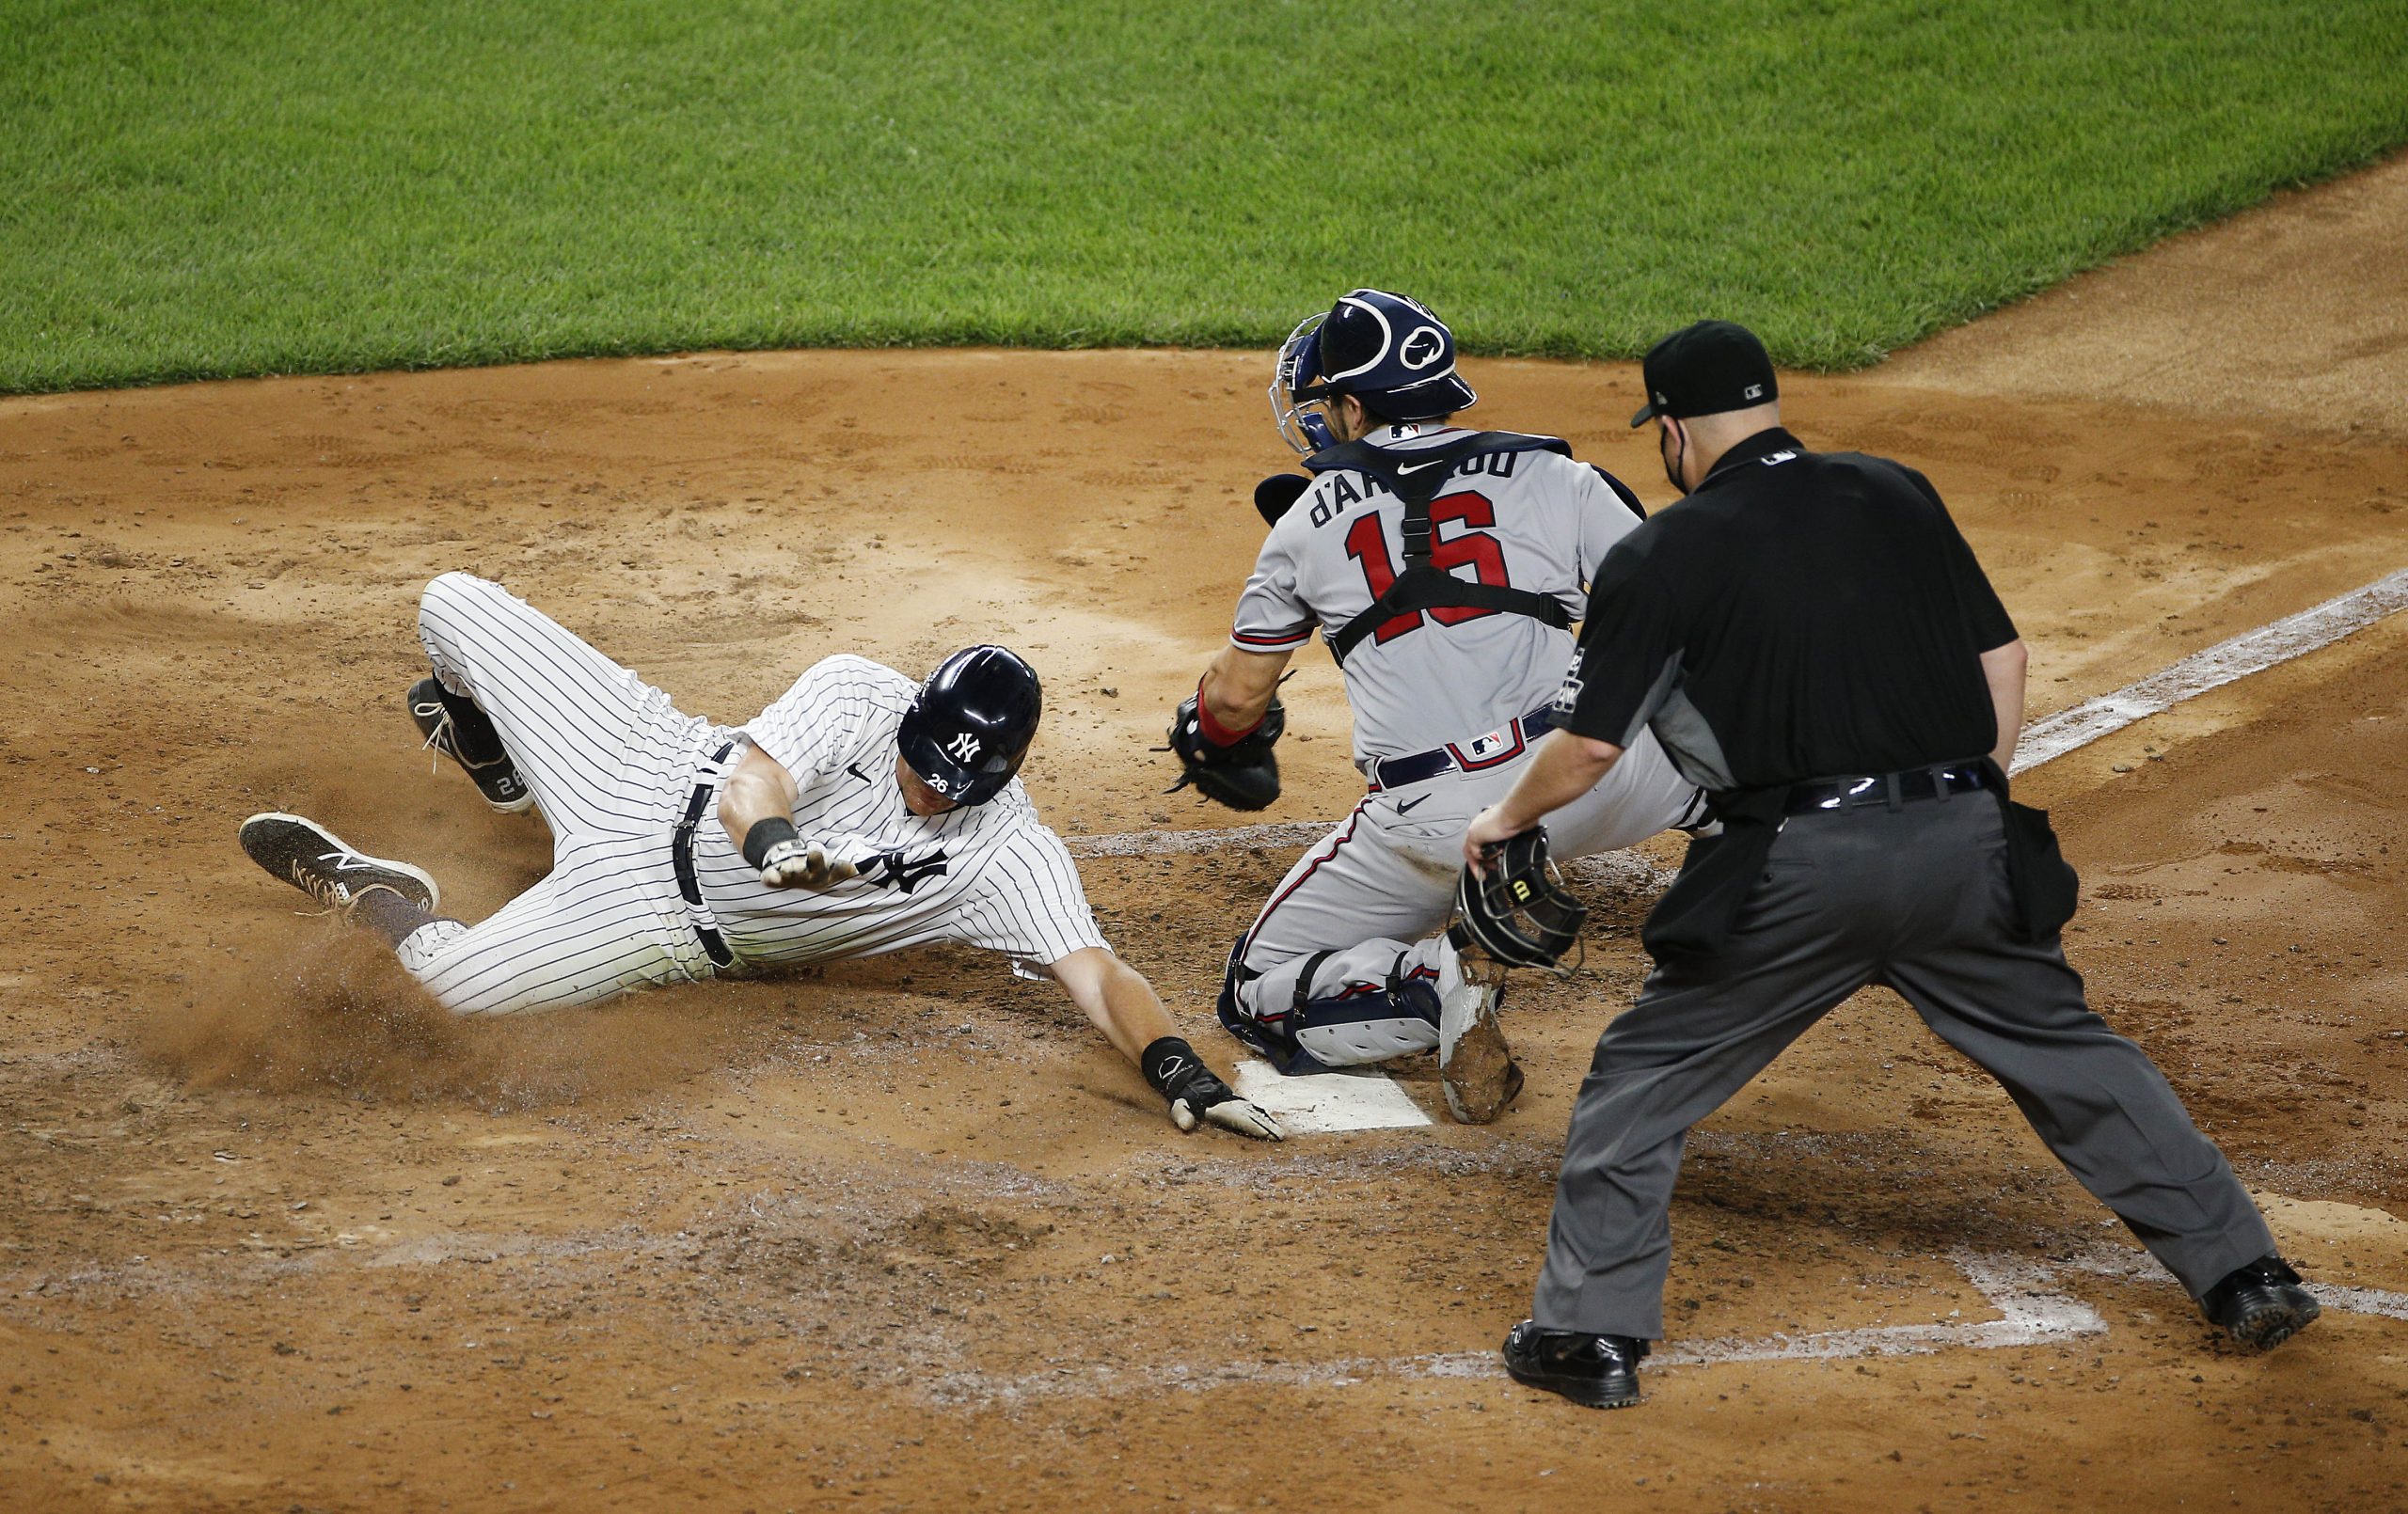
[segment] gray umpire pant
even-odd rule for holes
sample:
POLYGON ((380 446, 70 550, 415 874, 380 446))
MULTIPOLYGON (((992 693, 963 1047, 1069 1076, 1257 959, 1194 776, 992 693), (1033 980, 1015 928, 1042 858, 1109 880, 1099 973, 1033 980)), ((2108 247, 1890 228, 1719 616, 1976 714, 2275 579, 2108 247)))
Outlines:
POLYGON ((1877 983, 1895 988, 1936 1033, 1996 1078, 2062 1163, 2197 1297, 2233 1270, 2276 1250, 2265 1222, 2218 1149, 2200 1133, 2149 1058, 2086 1008, 2082 983, 2054 938, 2030 945, 2012 939, 2003 822, 1994 797, 1981 793, 1791 817, 1778 837, 1720 954, 1656 968, 1635 1003, 1603 1034, 1575 1106, 1532 1317, 1543 1328, 1659 1339, 1670 1247, 1669 1206, 1688 1128, 1732 1096, 1806 1029, 1860 987, 1877 983))

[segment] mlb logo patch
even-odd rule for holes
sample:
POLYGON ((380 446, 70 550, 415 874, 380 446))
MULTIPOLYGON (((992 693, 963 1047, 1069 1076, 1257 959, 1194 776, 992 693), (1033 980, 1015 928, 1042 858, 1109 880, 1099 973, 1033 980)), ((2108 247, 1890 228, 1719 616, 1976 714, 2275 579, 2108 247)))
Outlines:
POLYGON ((1511 738, 1507 731, 1500 729, 1483 734, 1474 739, 1463 749, 1465 756, 1473 762, 1479 762, 1507 749, 1511 744, 1511 738))

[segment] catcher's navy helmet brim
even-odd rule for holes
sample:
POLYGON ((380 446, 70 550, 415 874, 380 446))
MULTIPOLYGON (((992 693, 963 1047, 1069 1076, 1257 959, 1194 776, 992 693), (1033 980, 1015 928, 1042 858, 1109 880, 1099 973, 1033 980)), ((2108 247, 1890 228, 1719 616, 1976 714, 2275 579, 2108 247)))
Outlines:
POLYGON ((1389 419, 1403 422, 1424 421, 1449 416, 1471 406, 1477 400, 1476 391, 1451 370, 1436 379, 1405 388, 1361 396, 1365 405, 1389 419))

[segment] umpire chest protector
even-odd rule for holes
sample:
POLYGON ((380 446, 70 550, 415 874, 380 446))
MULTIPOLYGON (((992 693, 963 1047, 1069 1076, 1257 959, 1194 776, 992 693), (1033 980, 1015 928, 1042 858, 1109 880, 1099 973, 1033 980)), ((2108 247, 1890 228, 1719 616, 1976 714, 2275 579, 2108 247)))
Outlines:
POLYGON ((1425 609, 1461 607, 1527 615, 1560 629, 1569 629, 1573 618, 1554 597, 1506 586, 1465 580, 1433 565, 1434 533, 1430 507, 1466 461, 1505 452, 1551 451, 1569 458, 1572 449, 1560 438, 1482 431, 1431 449, 1396 452, 1359 439, 1323 449, 1306 460, 1305 466, 1316 475, 1343 471, 1357 471, 1404 502, 1402 531, 1403 568, 1370 607, 1326 639, 1335 660, 1341 664, 1354 647, 1393 617, 1425 609))

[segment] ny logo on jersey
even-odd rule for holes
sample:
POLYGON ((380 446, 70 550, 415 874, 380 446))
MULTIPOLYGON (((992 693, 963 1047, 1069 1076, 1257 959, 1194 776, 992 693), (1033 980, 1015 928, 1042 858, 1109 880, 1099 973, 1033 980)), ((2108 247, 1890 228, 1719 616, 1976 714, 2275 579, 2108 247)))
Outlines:
POLYGON ((958 734, 946 744, 946 749, 958 761, 965 763, 975 762, 980 749, 980 743, 974 734, 966 732, 958 734))
POLYGON ((943 876, 949 872, 946 853, 940 847, 923 859, 908 860, 900 849, 879 853, 861 865, 859 876, 874 884, 892 888, 910 895, 920 882, 931 876, 943 876))

